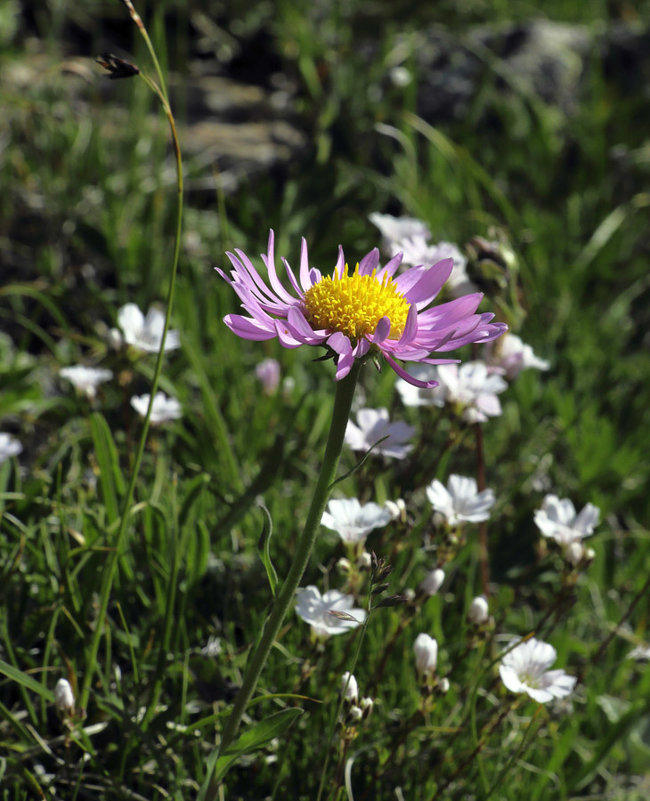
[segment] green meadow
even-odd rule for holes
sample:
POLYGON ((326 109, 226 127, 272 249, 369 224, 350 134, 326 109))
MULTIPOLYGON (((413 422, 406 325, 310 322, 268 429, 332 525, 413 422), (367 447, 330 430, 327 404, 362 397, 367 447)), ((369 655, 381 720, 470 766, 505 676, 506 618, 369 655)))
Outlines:
MULTIPOLYGON (((650 417, 649 128, 650 2, 594 0, 410 2, 405 0, 136 2, 152 48, 120 0, 4 2, 0 14, 0 800, 21 799, 437 801, 645 801, 650 795, 650 417), (240 338, 223 321, 243 311, 232 287, 213 269, 233 270, 225 252, 243 251, 268 284, 262 258, 272 228, 279 277, 293 295, 280 256, 298 273, 304 236, 311 266, 330 276, 341 244, 350 270, 375 247, 383 266, 393 254, 370 214, 416 218, 428 228, 429 243, 455 243, 482 304, 548 364, 505 377, 499 411, 476 423, 463 399, 407 405, 394 372, 376 349, 362 363, 351 410, 380 409, 414 429, 403 459, 382 455, 382 442, 355 450, 344 444, 328 494, 390 509, 390 519, 351 546, 320 522, 300 587, 343 591, 366 618, 332 615, 330 636, 320 637, 289 601, 232 735, 221 741, 264 628, 298 553, 341 388, 330 349, 240 338), (504 685, 503 667, 519 642, 549 642, 572 690, 547 703, 504 685), (599 508, 599 520, 577 552, 535 523, 548 495, 599 508), (454 520, 430 499, 434 480, 447 487, 451 474, 471 477, 495 495, 487 520, 454 520), (125 323, 126 304, 168 315, 167 352, 160 353, 160 329, 145 343, 125 323), (160 422, 131 401, 154 387, 180 404, 160 422), (111 371, 94 390, 75 385, 59 371, 76 364, 111 371), (438 643, 433 670, 423 669, 413 645, 423 632, 438 643), (266 384, 258 366, 276 359, 278 382, 266 384), (445 572, 433 594, 420 586, 435 567, 445 572), (359 698, 345 699, 345 671, 357 678, 359 698), (473 619, 473 600, 487 596, 488 617, 473 619), (170 118, 181 148, 176 159, 170 118)), ((485 344, 433 355, 470 362, 490 360, 485 344)))

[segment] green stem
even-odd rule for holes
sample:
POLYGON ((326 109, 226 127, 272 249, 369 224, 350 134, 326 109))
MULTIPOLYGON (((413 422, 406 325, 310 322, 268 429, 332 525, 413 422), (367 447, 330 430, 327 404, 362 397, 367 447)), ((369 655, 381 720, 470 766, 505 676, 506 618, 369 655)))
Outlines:
POLYGON ((129 1, 125 0, 125 4, 143 36, 153 60, 160 82, 160 88, 143 74, 139 74, 159 98, 169 122, 176 160, 177 182, 177 215, 173 258, 166 302, 165 318, 160 347, 157 355, 150 393, 149 405, 146 413, 129 483, 122 507, 119 527, 116 536, 114 546, 110 551, 105 568, 102 574, 98 616, 86 659, 86 667, 79 699, 79 708, 84 711, 87 707, 92 679, 95 672, 98 650, 102 635, 113 583, 119 559, 125 546, 128 519, 133 499, 135 487, 147 439, 154 397, 158 388, 175 291, 176 278, 180 254, 183 208, 183 177, 181 153, 173 115, 167 99, 167 93, 163 75, 149 38, 142 22, 129 1))
MULTIPOLYGON (((294 597, 310 558, 320 524, 321 519, 337 469, 354 393, 361 365, 357 360, 347 377, 338 382, 329 434, 320 473, 303 530, 298 540, 292 564, 270 612, 257 645, 249 657, 242 685, 239 691, 229 718, 222 733, 219 753, 224 753, 235 737, 241 718, 254 691, 275 639, 294 597)), ((215 799, 218 787, 212 780, 211 769, 217 763, 213 755, 208 762, 209 768, 204 783, 204 788, 208 785, 206 798, 215 799)))

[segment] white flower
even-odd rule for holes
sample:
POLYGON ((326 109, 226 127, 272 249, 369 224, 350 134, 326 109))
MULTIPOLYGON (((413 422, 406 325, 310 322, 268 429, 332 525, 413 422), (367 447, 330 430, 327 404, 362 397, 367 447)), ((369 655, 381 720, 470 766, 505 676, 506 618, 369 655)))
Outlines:
POLYGON ((375 444, 372 453, 403 460, 413 447, 406 442, 416 433, 414 428, 402 421, 390 423, 387 409, 383 408, 377 409, 364 408, 359 410, 357 414, 358 426, 351 421, 348 422, 345 434, 345 444, 354 450, 368 451, 375 444), (384 441, 377 445, 380 440, 384 441))
POLYGON ((577 516, 573 503, 568 499, 559 499, 556 495, 550 494, 544 498, 541 509, 535 512, 534 519, 543 536, 554 539, 558 544, 565 546, 591 535, 599 519, 599 508, 588 502, 577 516))
POLYGON ((484 422, 490 417, 501 415, 501 406, 497 395, 505 390, 508 385, 500 375, 494 373, 490 374, 486 365, 478 361, 469 361, 459 366, 455 364, 443 364, 436 367, 422 364, 413 366, 409 371, 417 378, 423 380, 437 380, 440 385, 431 389, 421 389, 410 384, 402 379, 398 379, 397 388, 403 403, 408 406, 416 406, 433 405, 441 407, 448 403, 457 407, 464 420, 471 423, 484 422))
POLYGON ((222 652, 222 646, 220 638, 213 635, 209 635, 206 645, 201 648, 201 654, 202 654, 210 658, 215 658, 222 652))
POLYGON ((516 378, 522 370, 530 368, 541 370, 548 370, 550 366, 549 362, 540 358, 535 355, 531 346, 523 342, 519 336, 511 333, 507 333, 494 343, 486 343, 485 348, 486 360, 487 364, 500 369, 510 381, 516 378))
POLYGON ((409 237, 418 236, 423 237, 426 241, 431 235, 428 226, 423 222, 415 218, 409 217, 395 217, 391 215, 374 212, 369 215, 370 221, 379 229, 385 244, 392 247, 394 243, 409 237))
POLYGON ((384 504, 390 515, 392 520, 401 520, 403 523, 406 519, 406 506, 405 502, 401 497, 396 501, 387 500, 384 504))
POLYGON ((99 384, 109 380, 113 378, 113 372, 108 369, 88 367, 81 365, 77 365, 61 368, 59 372, 60 376, 70 381, 76 389, 85 394, 88 398, 93 399, 96 394, 96 389, 99 384))
POLYGON ((445 291, 455 297, 478 291, 478 287, 469 280, 466 268, 467 260, 455 244, 444 241, 434 244, 429 244, 426 237, 419 235, 414 235, 392 242, 392 252, 403 252, 402 264, 410 266, 427 265, 435 264, 442 260, 451 258, 453 262, 452 271, 444 286, 445 291))
POLYGON ((637 661, 650 661, 650 646, 641 644, 643 645, 636 646, 626 657, 637 661))
POLYGON ((477 596, 472 600, 467 614, 468 618, 474 625, 479 626, 485 623, 488 619, 489 610, 488 609, 488 602, 484 596, 477 596))
POLYGON ((444 571, 440 567, 429 572, 421 583, 419 589, 425 594, 429 596, 435 595, 439 590, 444 582, 445 576, 444 571))
POLYGON ((60 678, 56 683, 54 692, 56 709, 62 714, 67 715, 73 714, 74 710, 75 700, 70 683, 65 678, 60 678))
MULTIPOLYGON (((118 316, 118 324, 123 332, 126 343, 146 352, 159 352, 164 326, 165 314, 154 307, 149 308, 146 318, 135 303, 129 303, 119 309, 118 316)), ((174 330, 168 330, 165 343, 165 352, 176 349, 180 347, 179 332, 174 330)))
POLYGON ((331 635, 340 634, 356 627, 365 621, 366 613, 363 609, 353 607, 354 598, 336 590, 329 590, 322 597, 317 587, 311 585, 297 591, 295 608, 298 615, 304 620, 311 625, 313 631, 316 636, 325 638, 331 635), (340 618, 330 612, 342 612, 344 617, 340 618))
POLYGON ((369 716, 374 706, 374 700, 370 697, 363 697, 360 701, 360 706, 365 717, 369 716))
POLYGON ((369 532, 376 528, 386 525, 391 519, 390 513, 386 508, 374 503, 369 503, 362 506, 356 498, 329 501, 327 509, 322 515, 321 524, 327 528, 337 532, 345 543, 360 543, 364 542, 369 532))
POLYGON ((417 637, 414 644, 414 649, 417 672, 423 676, 431 676, 435 673, 437 665, 438 645, 436 640, 425 633, 420 633, 417 637))
POLYGON ((479 493, 475 479, 452 474, 449 478, 447 488, 436 478, 426 489, 427 496, 434 509, 445 517, 449 525, 454 526, 462 522, 480 522, 488 519, 490 515, 490 510, 496 500, 492 489, 487 489, 479 493))
POLYGON ((358 696, 358 685, 355 676, 348 671, 347 671, 342 675, 341 682, 341 691, 344 695, 345 700, 356 703, 358 696))
POLYGON ((21 453, 23 449, 22 445, 19 441, 9 434, 0 431, 0 464, 12 457, 21 453))
POLYGON ((281 370, 279 362, 275 359, 271 358, 261 360, 256 366, 255 371, 256 377, 261 383, 265 393, 268 395, 274 394, 278 387, 280 380, 280 376, 281 370))
MULTIPOLYGON (((167 397, 163 392, 157 392, 154 398, 150 422, 155 425, 177 419, 181 417, 181 407, 179 401, 171 397, 167 397)), ((142 394, 144 395, 132 397, 130 402, 132 407, 137 411, 139 415, 145 418, 150 398, 150 394, 142 394)))
POLYGON ((577 679, 561 670, 548 670, 557 658, 557 653, 550 644, 532 638, 519 644, 503 656, 499 670, 501 678, 506 688, 515 693, 525 692, 532 698, 541 703, 545 703, 555 698, 567 697, 574 689, 577 679))

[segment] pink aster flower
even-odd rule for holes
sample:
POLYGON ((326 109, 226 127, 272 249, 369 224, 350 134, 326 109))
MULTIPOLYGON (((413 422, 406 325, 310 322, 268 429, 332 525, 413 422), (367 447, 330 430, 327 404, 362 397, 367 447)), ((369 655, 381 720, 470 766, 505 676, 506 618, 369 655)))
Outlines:
POLYGON ((325 276, 309 264, 306 240, 302 240, 299 271, 296 275, 286 260, 281 259, 293 292, 286 290, 278 276, 274 252, 274 232, 270 231, 267 253, 261 257, 268 275, 267 285, 246 254, 239 249, 227 254, 233 267, 229 276, 217 267, 217 272, 230 284, 240 298, 245 314, 229 314, 223 320, 236 335, 249 340, 266 340, 277 338, 283 347, 296 348, 302 345, 325 346, 336 361, 336 381, 345 378, 356 359, 362 359, 371 353, 381 353, 398 375, 416 386, 429 387, 437 385, 435 381, 421 381, 407 372, 396 360, 439 364, 458 360, 429 358, 432 352, 448 352, 469 343, 484 343, 499 337, 508 327, 503 323, 492 323, 493 313, 476 313, 483 294, 475 293, 435 306, 429 306, 453 271, 453 259, 445 259, 431 266, 416 266, 394 277, 402 260, 401 252, 380 268, 378 250, 374 249, 361 259, 351 274, 341 247, 331 276, 325 276))

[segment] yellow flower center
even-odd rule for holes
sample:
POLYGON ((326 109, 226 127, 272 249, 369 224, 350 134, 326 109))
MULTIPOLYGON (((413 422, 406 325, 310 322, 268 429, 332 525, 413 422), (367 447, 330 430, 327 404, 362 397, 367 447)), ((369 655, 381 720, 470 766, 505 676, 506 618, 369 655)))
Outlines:
POLYGON ((326 329, 344 333, 354 341, 374 332, 380 320, 387 316, 391 323, 389 339, 398 339, 403 332, 407 320, 410 304, 397 289, 392 278, 386 275, 381 280, 377 279, 375 269, 371 274, 358 275, 358 263, 354 272, 350 277, 346 263, 342 276, 325 277, 306 292, 304 297, 306 316, 311 325, 318 329, 326 329))

